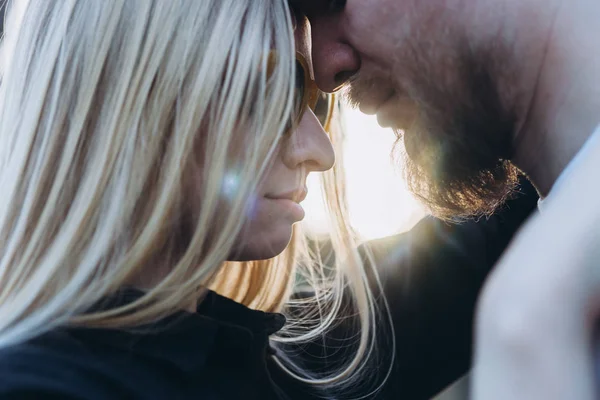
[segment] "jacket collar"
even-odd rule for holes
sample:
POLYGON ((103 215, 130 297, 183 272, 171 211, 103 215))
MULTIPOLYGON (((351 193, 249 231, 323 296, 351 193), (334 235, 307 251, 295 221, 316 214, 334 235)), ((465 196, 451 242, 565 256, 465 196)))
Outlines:
MULTIPOLYGON (((194 373, 206 367, 210 360, 216 360, 220 363, 239 364, 249 362, 263 362, 270 349, 269 336, 281 329, 285 323, 285 318, 282 314, 268 313, 251 309, 213 292, 209 292, 205 298, 194 313, 182 311, 153 323, 133 329, 124 330, 93 328, 75 328, 71 330, 75 335, 104 346, 116 348, 171 364, 185 373, 194 373)), ((102 302, 100 307, 104 309, 125 305, 142 296, 144 292, 134 289, 124 289, 102 302)))

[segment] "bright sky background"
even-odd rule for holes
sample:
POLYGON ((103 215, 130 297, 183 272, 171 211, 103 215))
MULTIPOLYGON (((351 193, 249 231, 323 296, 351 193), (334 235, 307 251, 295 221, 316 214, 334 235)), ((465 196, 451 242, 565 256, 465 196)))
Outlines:
MULTIPOLYGON (((352 109, 346 109, 344 115, 346 129, 345 164, 347 183, 347 192, 350 211, 350 222, 364 240, 384 237, 408 230, 426 214, 406 189, 399 167, 392 162, 391 152, 395 141, 395 134, 389 129, 380 128, 375 116, 369 116, 352 109)), ((307 213, 305 223, 308 228, 315 233, 326 232, 327 228, 324 209, 318 185, 318 174, 311 174, 308 183, 309 194, 303 205, 307 213)))

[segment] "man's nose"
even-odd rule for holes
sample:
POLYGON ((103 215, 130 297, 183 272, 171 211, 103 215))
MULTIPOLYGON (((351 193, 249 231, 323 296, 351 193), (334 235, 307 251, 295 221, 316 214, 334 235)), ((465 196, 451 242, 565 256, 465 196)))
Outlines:
POLYGON ((315 79, 320 89, 325 92, 334 92, 339 89, 353 76, 359 71, 361 62, 359 55, 351 45, 345 40, 343 32, 343 27, 339 17, 319 17, 311 18, 312 50, 313 66, 315 75, 315 79))
POLYGON ((335 160, 335 156, 332 144, 329 137, 319 122, 312 110, 308 109, 303 115, 297 128, 291 135, 284 145, 283 152, 283 161, 286 166, 291 169, 296 169, 300 167, 306 168, 307 172, 320 171, 326 171, 333 167, 335 160))

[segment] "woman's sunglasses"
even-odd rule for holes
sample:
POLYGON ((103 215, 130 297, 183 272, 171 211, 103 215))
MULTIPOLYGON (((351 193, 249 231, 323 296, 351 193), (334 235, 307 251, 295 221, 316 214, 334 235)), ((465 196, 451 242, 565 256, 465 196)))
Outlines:
POLYGON ((319 90, 315 81, 311 78, 309 65, 304 57, 301 53, 296 52, 296 70, 295 93, 295 109, 297 113, 297 123, 301 119, 307 107, 313 111, 325 131, 328 131, 334 106, 334 95, 325 93, 319 90))
MULTIPOLYGON (((309 107, 313 112, 326 132, 329 130, 334 107, 335 107, 335 95, 326 93, 319 90, 315 81, 311 78, 309 66, 304 56, 300 53, 296 51, 296 72, 294 92, 294 120, 291 126, 297 126, 306 111, 309 107)), ((273 50, 269 56, 270 62, 275 62, 276 58, 276 54, 273 50)))

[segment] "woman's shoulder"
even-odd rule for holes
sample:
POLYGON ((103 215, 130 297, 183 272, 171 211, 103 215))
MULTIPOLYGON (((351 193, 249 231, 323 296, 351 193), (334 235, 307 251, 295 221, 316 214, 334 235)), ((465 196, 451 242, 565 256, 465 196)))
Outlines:
POLYGON ((0 350, 0 399, 24 399, 33 398, 56 399, 89 399, 116 398, 118 394, 110 384, 102 370, 102 364, 93 354, 86 345, 75 336, 66 331, 53 331, 29 341, 5 348, 0 350))

